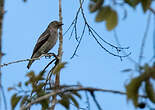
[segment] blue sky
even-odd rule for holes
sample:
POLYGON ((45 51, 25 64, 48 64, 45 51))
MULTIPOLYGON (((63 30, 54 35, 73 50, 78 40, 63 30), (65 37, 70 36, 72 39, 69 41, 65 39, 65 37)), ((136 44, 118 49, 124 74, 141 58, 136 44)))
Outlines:
MULTIPOLYGON (((111 55, 104 51, 88 33, 87 30, 77 52, 78 56, 70 60, 77 43, 74 38, 74 35, 69 41, 70 32, 64 36, 63 55, 63 61, 67 61, 68 63, 61 73, 61 84, 76 84, 79 82, 85 86, 99 87, 101 88, 125 91, 124 86, 128 82, 131 77, 135 76, 134 72, 132 73, 122 73, 121 70, 128 68, 134 68, 134 64, 125 57, 122 62, 119 58, 111 55)), ((58 0, 28 0, 28 2, 24 3, 20 0, 10 0, 5 2, 5 9, 7 12, 4 17, 3 36, 3 51, 6 55, 3 57, 2 62, 5 63, 17 60, 30 58, 35 44, 39 36, 46 28, 50 22, 54 20, 58 20, 58 0)), ((119 12, 119 24, 116 29, 122 46, 126 47, 130 46, 130 49, 126 51, 133 53, 129 56, 136 60, 138 60, 141 43, 142 37, 143 37, 147 21, 148 13, 144 14, 139 5, 136 10, 131 9, 130 7, 126 6, 127 12, 127 18, 124 20, 122 20, 123 12, 121 8, 115 7, 119 12)), ((8 92, 7 88, 18 83, 20 81, 24 81, 28 78, 24 75, 31 70, 33 70, 37 73, 44 68, 44 66, 51 60, 43 58, 40 60, 35 62, 29 70, 26 68, 27 62, 24 62, 7 66, 2 68, 2 80, 6 95, 9 109, 10 109, 10 98, 13 92, 8 92)), ((124 96, 108 93, 96 93, 101 105, 103 109, 115 110, 120 109, 125 110, 129 110, 134 109, 131 103, 127 103, 126 97, 124 96)), ((114 38, 114 32, 106 30, 104 22, 100 23, 96 23, 94 19, 96 14, 90 14, 88 8, 88 4, 89 0, 84 3, 84 8, 85 14, 90 25, 107 41, 115 45, 117 44, 114 38)), ((75 16, 77 10, 79 6, 78 0, 72 0, 68 1, 63 1, 62 5, 63 21, 64 24, 63 29, 63 33, 68 28, 75 16)), ((153 25, 155 25, 153 21, 153 16, 151 16, 151 23, 146 42, 144 62, 148 61, 153 55, 153 25)), ((81 34, 81 30, 83 23, 81 16, 80 15, 78 27, 79 31, 78 33, 81 34)), ((57 54, 58 43, 56 45, 50 52, 56 52, 57 54)), ((96 109, 95 104, 91 101, 92 110, 96 109)), ((115 52, 115 50, 103 44, 107 48, 111 51, 115 52)), ((82 104, 83 109, 87 104, 82 104)), ((55 109, 57 110, 61 107, 59 106, 55 109)), ((85 97, 82 102, 85 103, 85 97)))

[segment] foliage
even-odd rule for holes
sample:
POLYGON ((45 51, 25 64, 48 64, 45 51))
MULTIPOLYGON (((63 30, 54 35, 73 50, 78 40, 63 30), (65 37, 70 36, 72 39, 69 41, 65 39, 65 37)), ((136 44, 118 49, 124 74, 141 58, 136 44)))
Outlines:
POLYGON ((147 63, 143 68, 142 66, 142 69, 144 72, 138 76, 132 79, 131 80, 129 84, 127 86, 126 84, 127 98, 128 100, 132 100, 133 103, 135 107, 138 107, 142 105, 143 104, 140 104, 138 100, 138 96, 140 88, 142 85, 143 82, 145 85, 145 89, 146 97, 153 103, 155 103, 155 90, 153 88, 153 84, 152 86, 151 80, 155 80, 155 66, 149 67, 147 63))
MULTIPOLYGON (((47 84, 45 76, 46 71, 41 71, 37 76, 34 71, 31 71, 26 74, 26 75, 28 78, 28 80, 23 84, 20 82, 19 81, 18 85, 11 87, 8 88, 8 91, 14 90, 16 92, 12 95, 11 102, 12 110, 14 110, 17 104, 20 104, 20 107, 29 103, 30 103, 38 98, 50 93, 51 92, 52 92, 56 89, 51 84, 47 84), (33 88, 30 90, 28 90, 28 88, 33 88), (22 88, 26 88, 26 90, 24 89, 22 88)), ((81 95, 77 92, 74 91, 74 92, 63 93, 59 94, 60 98, 58 102, 58 104, 60 104, 66 108, 67 109, 71 108, 70 107, 71 101, 78 109, 79 107, 79 105, 77 99, 74 97, 77 96, 77 98, 81 99, 81 95)), ((49 108, 50 107, 49 103, 51 102, 52 98, 53 97, 50 97, 37 103, 35 104, 40 104, 42 108, 42 110, 45 110, 49 108)), ((63 69, 66 63, 65 61, 64 63, 58 64, 57 65, 54 69, 54 74, 55 74, 63 69)), ((65 89, 65 88, 66 87, 62 88, 65 89)), ((53 74, 52 72, 51 74, 53 74)))
MULTIPOLYGON (((97 22, 102 22, 102 21, 106 22, 106 27, 108 31, 109 29, 109 31, 113 29, 117 26, 118 22, 118 13, 115 8, 115 11, 114 8, 113 10, 114 6, 113 7, 109 4, 110 5, 104 5, 104 2, 106 2, 106 0, 90 0, 89 7, 89 11, 92 13, 97 12, 97 14, 95 20, 97 22)), ((135 9, 138 5, 139 4, 141 4, 142 8, 144 12, 144 13, 148 10, 149 10, 152 3, 152 0, 125 0, 121 3, 117 3, 118 1, 116 0, 114 0, 112 1, 114 5, 118 6, 122 6, 126 4, 127 4, 133 8, 135 9)))
MULTIPOLYGON (((41 71, 37 76, 34 71, 30 71, 26 75, 28 79, 27 81, 23 83, 19 82, 17 86, 15 86, 8 88, 9 91, 13 90, 16 92, 12 95, 11 102, 12 110, 14 110, 18 103, 21 106, 26 105, 39 98, 52 92, 56 90, 56 86, 55 88, 52 83, 47 83, 47 79, 45 76, 46 71, 41 71), (31 90, 27 89, 31 87, 31 90)), ((153 103, 155 103, 155 89, 154 91, 152 80, 154 80, 155 78, 155 66, 150 67, 150 66, 146 64, 142 69, 143 72, 138 76, 132 79, 128 85, 126 85, 127 99, 132 101, 135 107, 145 108, 145 103, 139 101, 139 92, 142 86, 142 83, 144 83, 146 97, 153 103)), ((114 29, 118 24, 118 10, 114 9, 113 5, 106 5, 103 3, 107 0, 90 0, 89 9, 91 13, 97 13, 95 18, 96 22, 100 22, 104 21, 106 23, 106 27, 109 31, 114 29)), ((58 104, 60 104, 66 108, 66 109, 70 109, 70 104, 73 103, 78 109, 79 107, 79 103, 77 99, 77 98, 81 99, 82 98, 79 92, 75 92, 61 93, 59 95, 60 99, 58 100, 58 104)), ((139 4, 142 6, 142 10, 146 13, 148 9, 149 10, 152 3, 152 0, 126 0, 121 4, 118 3, 114 0, 114 5, 120 6, 120 5, 128 4, 131 8, 135 9, 139 4)), ((50 97, 37 103, 35 104, 40 104, 43 110, 50 108, 49 102, 50 103, 52 99, 52 97, 50 97)), ((59 72, 63 69, 66 63, 62 63, 56 65, 51 74, 55 75, 59 72)), ((126 72, 130 72, 131 70, 132 69, 127 69, 123 71, 126 72)), ((25 2, 28 0, 22 0, 25 2)), ((62 88, 65 89, 65 88, 66 87, 62 88)))

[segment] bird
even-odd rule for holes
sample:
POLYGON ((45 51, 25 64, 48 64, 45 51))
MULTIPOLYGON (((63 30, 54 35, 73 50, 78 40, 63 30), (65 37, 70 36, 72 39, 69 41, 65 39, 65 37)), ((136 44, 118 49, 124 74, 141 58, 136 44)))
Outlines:
MULTIPOLYGON (((63 24, 62 22, 54 21, 52 21, 48 26, 46 30, 42 33, 38 39, 36 44, 33 50, 33 52, 31 58, 31 59, 33 58, 37 58, 41 56, 43 54, 47 54, 49 51, 50 50, 54 47, 57 41, 58 37, 58 30, 63 24)), ((27 66, 28 70, 32 64, 34 61, 34 60, 30 60, 27 66)))

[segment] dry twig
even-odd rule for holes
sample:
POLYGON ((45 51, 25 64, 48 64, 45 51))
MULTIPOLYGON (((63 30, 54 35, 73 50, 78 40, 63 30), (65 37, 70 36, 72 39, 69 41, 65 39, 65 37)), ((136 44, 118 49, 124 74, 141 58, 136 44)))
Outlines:
MULTIPOLYGON (((115 90, 109 90, 100 88, 86 87, 78 86, 80 87, 75 87, 69 86, 71 87, 68 86, 67 88, 57 89, 57 91, 54 91, 50 93, 40 97, 30 103, 28 103, 28 104, 24 106, 24 105, 19 109, 21 110, 25 110, 31 107, 32 105, 37 103, 48 98, 56 95, 61 94, 68 92, 81 91, 96 92, 94 91, 98 92, 96 91, 100 92, 113 93, 113 94, 126 95, 126 92, 119 91, 115 90)), ((139 95, 139 97, 146 98, 147 98, 147 97, 143 95, 139 95)), ((61 87, 60 85, 59 87, 61 87)))

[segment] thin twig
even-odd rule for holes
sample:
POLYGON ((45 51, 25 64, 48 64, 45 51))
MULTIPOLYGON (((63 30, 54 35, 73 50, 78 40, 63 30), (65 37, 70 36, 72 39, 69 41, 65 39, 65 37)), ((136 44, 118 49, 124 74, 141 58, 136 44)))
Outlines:
POLYGON ((155 16, 155 10, 154 9, 150 7, 149 9, 155 16))
MULTIPOLYGON (((24 105, 19 109, 21 110, 25 110, 32 106, 32 105, 48 98, 52 96, 53 96, 64 93, 68 92, 81 91, 87 91, 91 92, 95 91, 98 92, 96 91, 101 92, 112 93, 122 95, 126 95, 126 92, 119 91, 115 90, 111 90, 99 88, 88 87, 84 87, 80 86, 81 87, 71 87, 63 89, 57 89, 57 91, 54 91, 50 93, 40 97, 30 103, 28 103, 28 104, 24 106, 24 105)), ((138 96, 144 98, 148 98, 146 96, 142 95, 138 95, 138 96)))
POLYGON ((88 91, 85 91, 86 97, 86 101, 88 110, 90 110, 90 104, 89 100, 88 91))
POLYGON ((102 110, 101 106, 100 105, 97 100, 95 95, 94 92, 90 92, 91 95, 98 109, 98 110, 102 110))
POLYGON ((41 55, 41 56, 37 58, 27 59, 18 60, 7 63, 2 64, 1 66, 0 64, 0 68, 6 66, 10 65, 11 64, 23 62, 28 61, 36 60, 40 60, 41 57, 48 56, 49 57, 50 56, 54 56, 49 54, 48 54, 45 54, 41 55))
MULTIPOLYGON (((63 37, 62 32, 63 34, 62 30, 62 26, 61 25, 59 32, 59 41, 58 56, 58 60, 56 64, 56 65, 60 63, 61 63, 62 59, 62 55, 63 53, 62 49, 63 43, 63 37)), ((63 1, 59 0, 59 22, 62 22, 62 2, 63 1)), ((54 95, 52 99, 52 101, 51 110, 55 110, 54 109, 57 102, 57 95, 54 95)), ((59 71, 56 75, 55 82, 55 86, 59 86, 60 84, 60 73, 59 71)), ((55 91, 57 92, 57 88, 55 91)))
POLYGON ((80 39, 77 46, 76 47, 76 48, 71 58, 71 59, 75 56, 79 46, 81 42, 86 28, 86 24, 85 23, 82 34, 81 35, 80 39))
POLYGON ((148 17, 146 26, 143 38, 142 37, 142 41, 140 49, 139 59, 138 63, 140 66, 143 58, 144 49, 147 36, 150 25, 150 20, 151 22, 150 18, 151 20, 151 14, 150 12, 148 17))
POLYGON ((54 60, 50 61, 42 71, 44 72, 49 66, 50 65, 57 59, 52 59, 54 60))
POLYGON ((118 47, 114 45, 111 44, 103 39, 93 28, 89 26, 89 27, 101 40, 107 44, 114 48, 118 51, 122 50, 123 49, 129 49, 129 47, 119 47, 121 46, 118 47))
MULTIPOLYGON (((48 63, 48 65, 44 68, 42 72, 46 72, 45 71, 48 67, 48 66, 52 64, 56 59, 53 59, 52 61, 48 63)), ((50 72, 49 72, 46 79, 44 89, 45 91, 46 87, 46 86, 49 79, 48 77, 49 77, 50 72)))
POLYGON ((5 110, 9 110, 7 108, 7 103, 5 94, 2 84, 0 89, 3 97, 2 96, 3 99, 5 110))
MULTIPOLYGON (((112 31, 114 32, 114 37, 116 42, 119 47, 121 47, 121 45, 118 37, 117 32, 116 30, 112 31)), ((140 66, 136 61, 129 56, 128 55, 127 59, 135 64, 135 65, 140 66)), ((128 54, 123 50, 122 51, 124 55, 126 55, 128 54)))
MULTIPOLYGON (((116 56, 120 58, 121 59, 123 58, 121 57, 126 57, 130 55, 131 53, 128 54, 123 56, 115 54, 106 49, 99 41, 96 37, 95 35, 97 35, 99 38, 101 40, 105 43, 114 48, 119 52, 120 51, 122 50, 120 49, 127 49, 130 47, 120 48, 122 47, 117 47, 111 44, 106 41, 101 37, 99 35, 89 24, 87 21, 87 20, 84 13, 81 0, 79 0, 80 4, 81 13, 84 20, 85 24, 87 27, 89 32, 92 36, 102 49, 103 49, 110 54, 114 56, 116 56)), ((77 54, 75 53, 75 51, 74 54, 72 57, 77 54)))
MULTIPOLYGON (((65 36, 68 31, 69 31, 73 24, 75 24, 76 19, 77 20, 80 10, 80 6, 79 8, 74 19, 67 30, 64 32, 63 36, 65 36)), ((82 2, 83 5, 84 0, 82 2)), ((73 27, 73 30, 72 31, 75 29, 73 27)), ((74 32, 70 32, 72 33, 74 32)))
POLYGON ((154 16, 154 23, 153 36, 153 59, 155 59, 155 14, 154 16))
POLYGON ((153 36, 152 40, 153 42, 152 41, 153 45, 153 54, 152 58, 147 62, 152 62, 153 61, 154 63, 155 57, 155 13, 153 16, 154 20, 153 18, 153 26, 154 24, 153 29, 153 36))
MULTIPOLYGON (((2 38, 3 24, 3 20, 5 12, 4 9, 4 0, 0 0, 0 66, 1 64, 3 54, 4 55, 2 51, 2 38)), ((2 76, 1 67, 0 70, 0 87, 2 90, 2 76)), ((1 99, 1 94, 0 96, 0 109, 2 104, 1 103, 2 102, 1 99)), ((2 92, 2 96, 3 96, 3 94, 2 92)), ((1 91, 3 92, 4 92, 5 91, 1 91)), ((3 99, 5 100, 7 99, 3 99)), ((4 98, 6 97, 3 97, 4 98)), ((4 103, 5 105, 5 102, 4 103)))

